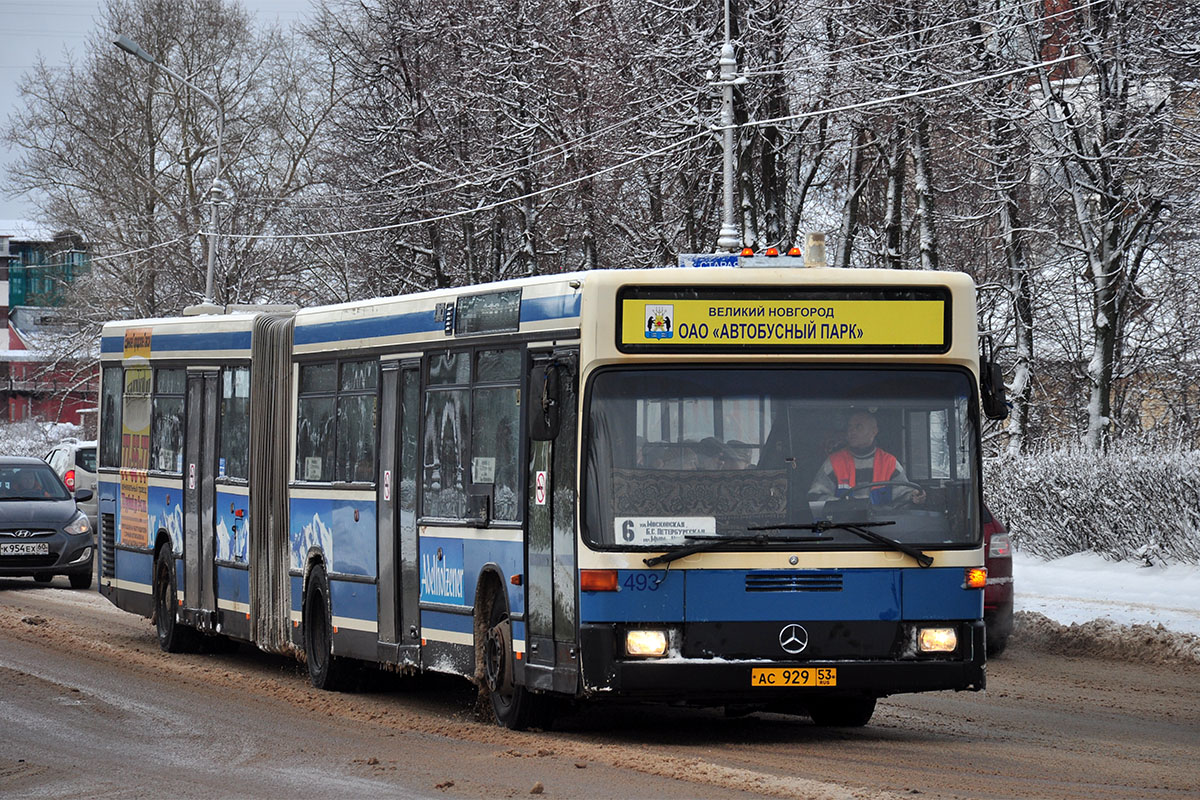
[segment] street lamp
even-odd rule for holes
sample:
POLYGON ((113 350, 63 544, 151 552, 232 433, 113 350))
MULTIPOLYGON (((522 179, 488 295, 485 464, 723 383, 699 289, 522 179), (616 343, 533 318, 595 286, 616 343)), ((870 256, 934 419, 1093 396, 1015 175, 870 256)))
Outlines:
POLYGON ((185 86, 191 89, 213 106, 217 113, 216 140, 217 144, 213 184, 210 194, 210 228, 208 237, 206 285, 204 299, 201 304, 184 309, 185 314, 221 313, 222 308, 214 303, 213 297, 215 264, 219 238, 217 230, 217 197, 220 186, 224 117, 223 109, 216 99, 177 73, 157 61, 136 42, 122 34, 113 42, 118 48, 159 69, 185 86))

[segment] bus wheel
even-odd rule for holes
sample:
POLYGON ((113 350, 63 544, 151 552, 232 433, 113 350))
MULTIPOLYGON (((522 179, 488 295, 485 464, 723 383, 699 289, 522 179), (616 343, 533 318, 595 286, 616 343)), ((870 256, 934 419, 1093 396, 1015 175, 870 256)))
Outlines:
POLYGON ((170 547, 165 546, 160 549, 155 562, 154 579, 154 618, 157 637, 162 650, 171 653, 193 652, 198 644, 196 632, 191 628, 179 622, 176 616, 178 594, 173 554, 170 547))
POLYGON ((489 697, 495 718, 500 725, 513 730, 523 730, 530 727, 550 728, 553 720, 551 700, 545 696, 536 694, 514 683, 513 674, 514 658, 512 644, 512 628, 504 599, 494 596, 488 610, 488 617, 483 644, 484 688, 489 697))
POLYGON ((866 725, 872 717, 876 704, 876 698, 864 696, 833 696, 835 697, 818 698, 808 701, 808 713, 815 725, 826 727, 861 727, 866 725))
POLYGON ((332 650, 332 633, 331 610, 327 577, 323 566, 317 564, 310 573, 303 610, 305 655, 311 684, 315 688, 328 691, 338 691, 344 686, 347 669, 343 659, 334 656, 332 650))

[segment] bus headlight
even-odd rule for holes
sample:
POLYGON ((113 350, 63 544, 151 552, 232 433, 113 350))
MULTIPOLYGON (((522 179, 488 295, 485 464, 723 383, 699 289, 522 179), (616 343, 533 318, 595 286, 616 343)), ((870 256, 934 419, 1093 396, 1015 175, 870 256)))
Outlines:
POLYGON ((953 628, 920 628, 918 632, 918 648, 921 653, 942 653, 954 651, 957 647, 957 631, 953 628))
POLYGON ((665 630, 639 630, 626 631, 625 647, 626 655, 640 657, 661 657, 667 653, 668 638, 665 630))

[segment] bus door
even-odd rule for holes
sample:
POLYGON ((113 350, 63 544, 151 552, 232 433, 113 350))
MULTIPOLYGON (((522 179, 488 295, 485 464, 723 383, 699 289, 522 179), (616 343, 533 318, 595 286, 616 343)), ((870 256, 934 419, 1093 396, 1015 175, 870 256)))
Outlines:
POLYGON ((418 479, 419 381, 419 361, 397 362, 384 362, 381 369, 382 389, 377 508, 378 532, 378 652, 381 661, 396 663, 417 663, 420 642, 419 615, 419 565, 417 551, 416 500, 415 487, 418 479))
MULTIPOLYGON (((185 460, 184 471, 184 607, 188 611, 216 612, 214 563, 215 537, 214 505, 215 501, 215 467, 216 433, 220 394, 220 372, 215 369, 187 372, 185 460)), ((215 619, 209 613, 192 614, 189 623, 201 628, 215 627, 215 619)))
POLYGON ((526 525, 526 654, 523 683, 533 688, 573 693, 577 689, 579 669, 577 634, 578 622, 576 599, 576 534, 575 529, 577 416, 575 378, 577 358, 574 352, 531 352, 532 364, 526 401, 530 472, 528 480, 526 525), (538 421, 538 416, 553 429, 551 437, 538 421))

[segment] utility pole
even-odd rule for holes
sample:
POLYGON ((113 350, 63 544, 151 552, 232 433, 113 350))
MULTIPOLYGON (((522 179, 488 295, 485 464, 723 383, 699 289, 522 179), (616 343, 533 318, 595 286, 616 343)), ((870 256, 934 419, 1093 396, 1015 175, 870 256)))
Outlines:
POLYGON ((221 178, 224 119, 224 110, 216 98, 156 60, 136 42, 124 35, 120 35, 113 43, 122 50, 159 69, 181 84, 191 89, 211 105, 217 111, 216 132, 216 147, 213 182, 209 197, 210 207, 205 294, 202 303, 184 309, 184 314, 220 314, 224 309, 214 303, 214 275, 219 239, 217 209, 218 201, 224 196, 221 178))
POLYGON ((719 78, 716 84, 722 87, 721 122, 723 137, 723 213, 722 223, 717 242, 718 249, 733 253, 741 250, 741 237, 736 217, 735 200, 735 138, 734 87, 745 82, 744 78, 738 75, 736 54, 731 38, 730 0, 725 0, 724 39, 718 58, 719 78))

